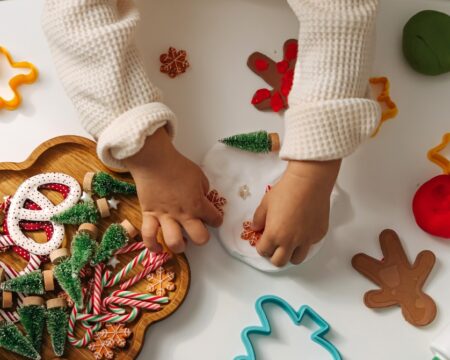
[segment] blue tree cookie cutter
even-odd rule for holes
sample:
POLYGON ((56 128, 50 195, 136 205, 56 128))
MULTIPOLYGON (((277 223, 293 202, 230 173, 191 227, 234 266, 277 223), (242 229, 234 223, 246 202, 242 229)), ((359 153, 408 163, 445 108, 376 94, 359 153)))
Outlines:
POLYGON ((265 304, 271 304, 277 306, 287 313, 295 325, 300 326, 305 316, 309 317, 312 320, 319 326, 319 329, 312 333, 311 340, 316 343, 329 352, 333 359, 334 360, 342 360, 340 353, 334 345, 325 339, 325 335, 331 330, 330 325, 317 313, 313 309, 306 305, 304 305, 297 311, 288 303, 281 298, 273 295, 266 295, 259 298, 256 302, 255 307, 262 326, 251 326, 244 329, 241 334, 241 338, 247 352, 247 355, 240 355, 234 358, 234 360, 256 360, 256 356, 254 347, 250 338, 251 335, 258 335, 267 336, 271 335, 272 331, 271 325, 263 308, 265 304))

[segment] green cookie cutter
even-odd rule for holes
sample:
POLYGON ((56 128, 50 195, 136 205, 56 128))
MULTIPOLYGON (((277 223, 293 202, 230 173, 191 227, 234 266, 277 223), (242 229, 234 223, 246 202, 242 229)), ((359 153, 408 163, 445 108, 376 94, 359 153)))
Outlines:
POLYGON ((244 329, 241 334, 242 341, 246 349, 247 355, 240 355, 234 358, 234 360, 256 360, 256 354, 250 336, 255 335, 270 336, 272 331, 271 325, 264 310, 264 304, 271 304, 280 308, 286 313, 287 313, 295 325, 300 326, 305 316, 314 321, 319 327, 311 336, 311 340, 316 343, 329 352, 333 360, 343 360, 337 348, 332 343, 325 339, 325 335, 331 330, 330 325, 317 313, 310 307, 306 305, 303 306, 297 311, 288 303, 281 298, 274 295, 266 295, 259 298, 255 303, 256 312, 261 322, 261 326, 251 326, 244 329))

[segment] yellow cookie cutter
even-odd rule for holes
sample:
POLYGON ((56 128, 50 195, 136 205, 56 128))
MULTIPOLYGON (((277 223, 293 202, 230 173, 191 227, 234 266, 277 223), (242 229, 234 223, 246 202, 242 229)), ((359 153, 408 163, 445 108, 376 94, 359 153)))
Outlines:
POLYGON ((437 146, 432 149, 428 152, 428 159, 443 169, 444 173, 448 175, 450 174, 450 161, 444 156, 440 153, 440 152, 448 147, 450 143, 450 133, 446 133, 443 137, 442 142, 437 146))
POLYGON ((397 106, 390 96, 390 80, 386 77, 375 77, 369 79, 369 83, 374 86, 378 85, 382 85, 382 89, 380 93, 376 99, 382 107, 384 105, 385 109, 383 110, 381 119, 380 123, 377 128, 372 135, 372 138, 376 136, 385 122, 396 117, 398 115, 399 111, 397 106))
POLYGON ((15 62, 10 54, 6 48, 0 46, 0 54, 6 57, 7 60, 11 67, 18 69, 28 69, 31 71, 26 74, 20 74, 15 76, 9 80, 9 85, 14 95, 11 100, 6 100, 0 96, 0 109, 13 110, 17 109, 20 105, 22 101, 21 95, 18 91, 18 86, 25 84, 32 84, 37 80, 38 76, 38 71, 36 67, 32 64, 28 62, 15 62))

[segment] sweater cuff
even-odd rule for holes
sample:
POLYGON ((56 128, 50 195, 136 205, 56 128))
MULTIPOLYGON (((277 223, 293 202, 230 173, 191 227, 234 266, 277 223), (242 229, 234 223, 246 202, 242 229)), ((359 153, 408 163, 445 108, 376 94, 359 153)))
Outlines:
POLYGON ((299 105, 287 110, 285 118, 285 136, 280 155, 283 160, 309 160, 324 161, 344 158, 354 152, 361 143, 373 134, 381 119, 381 110, 378 103, 369 99, 356 98, 348 99, 331 100, 299 105))
POLYGON ((104 164, 110 167, 118 169, 125 169, 123 160, 138 153, 143 146, 147 137, 152 135, 158 129, 165 125, 170 136, 173 138, 175 134, 176 122, 176 116, 164 103, 154 102, 133 108, 114 120, 100 135, 98 140, 97 149, 98 156, 104 164))

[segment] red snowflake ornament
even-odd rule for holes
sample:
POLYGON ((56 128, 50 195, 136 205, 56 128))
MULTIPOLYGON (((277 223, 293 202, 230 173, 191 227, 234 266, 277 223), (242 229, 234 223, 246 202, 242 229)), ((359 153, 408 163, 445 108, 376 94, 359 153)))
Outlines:
POLYGON ((162 64, 160 71, 168 75, 169 77, 174 78, 186 72, 186 71, 190 66, 189 62, 186 60, 187 56, 187 52, 184 50, 178 50, 172 47, 170 47, 167 53, 165 53, 160 56, 160 60, 162 64))
POLYGON ((263 233, 263 232, 259 231, 256 231, 252 230, 252 223, 249 221, 245 221, 243 224, 243 230, 241 233, 241 239, 249 242, 251 246, 256 246, 256 244, 260 239, 263 233))
POLYGON ((252 99, 252 103, 257 109, 262 111, 267 110, 271 110, 277 112, 288 108, 288 98, 292 88, 293 84, 295 67, 298 54, 298 44, 297 40, 292 39, 285 42, 284 47, 284 56, 283 60, 277 63, 262 53, 256 52, 251 55, 248 60, 248 67, 272 87, 272 91, 265 88, 257 90, 252 99))
POLYGON ((225 198, 220 196, 217 190, 213 190, 208 193, 207 198, 217 209, 223 216, 224 212, 223 207, 226 205, 227 201, 225 198))

